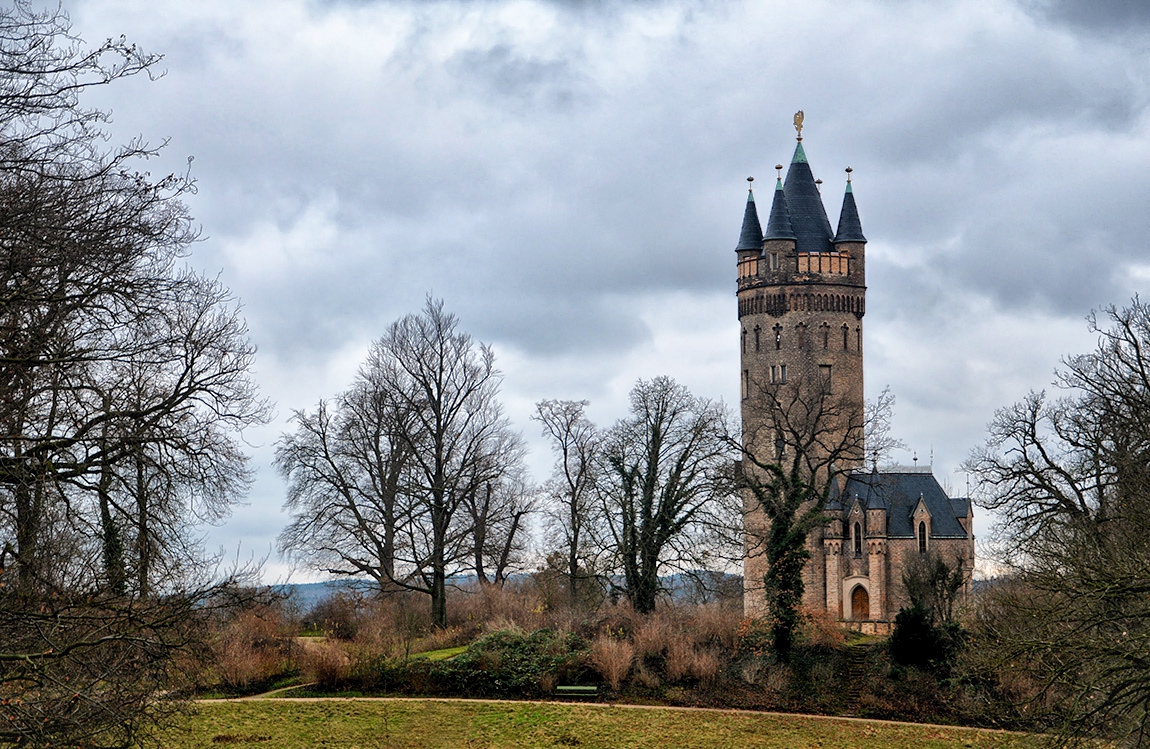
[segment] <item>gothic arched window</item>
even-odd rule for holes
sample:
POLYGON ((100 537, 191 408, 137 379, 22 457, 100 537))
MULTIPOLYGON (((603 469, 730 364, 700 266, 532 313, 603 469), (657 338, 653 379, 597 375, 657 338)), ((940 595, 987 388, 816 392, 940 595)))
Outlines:
POLYGON ((918 545, 920 553, 925 553, 927 550, 927 528, 924 521, 920 521, 918 528, 918 545))
POLYGON ((853 533, 854 551, 855 555, 861 555, 862 551, 862 531, 860 523, 856 522, 854 525, 853 533))
POLYGON ((775 349, 780 351, 781 347, 781 333, 783 329, 780 324, 776 324, 773 329, 775 336, 775 349))
POLYGON ((754 328, 754 348, 756 352, 760 352, 760 328, 757 324, 754 328))

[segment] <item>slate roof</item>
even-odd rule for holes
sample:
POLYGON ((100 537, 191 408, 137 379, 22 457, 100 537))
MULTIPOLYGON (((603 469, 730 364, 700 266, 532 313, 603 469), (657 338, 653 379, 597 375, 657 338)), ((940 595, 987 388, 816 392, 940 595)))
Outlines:
POLYGON ((966 502, 967 512, 969 508, 969 500, 950 500, 932 474, 923 472, 908 473, 896 472, 881 472, 877 473, 857 473, 850 475, 842 492, 852 500, 857 495, 864 507, 871 507, 872 502, 885 502, 888 509, 887 532, 888 537, 902 537, 911 538, 915 536, 911 515, 921 496, 926 504, 931 516, 931 538, 967 538, 967 533, 959 522, 955 502, 966 502))
POLYGON ((833 251, 833 232, 801 142, 797 146, 791 163, 788 169, 784 186, 785 198, 796 240, 796 251, 800 253, 833 251))
POLYGON ((971 503, 969 498, 951 498, 951 504, 954 510, 956 517, 961 518, 969 517, 971 508, 971 503))
POLYGON ((780 178, 777 182, 764 240, 783 239, 797 239, 791 222, 784 188, 780 178))
POLYGON ((736 251, 749 250, 762 250, 762 231, 752 190, 749 190, 740 236, 736 251))
POLYGON ((838 225, 838 229, 834 240, 836 244, 840 242, 867 242, 866 237, 862 233, 861 224, 850 181, 848 180, 846 187, 838 225))

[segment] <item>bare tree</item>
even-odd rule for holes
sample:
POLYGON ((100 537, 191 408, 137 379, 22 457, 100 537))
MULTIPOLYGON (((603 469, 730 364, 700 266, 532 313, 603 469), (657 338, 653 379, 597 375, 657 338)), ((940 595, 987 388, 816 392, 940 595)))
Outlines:
POLYGON ((1040 392, 996 413, 987 443, 968 460, 967 467, 980 481, 977 500, 1004 519, 998 537, 1001 560, 1010 568, 1015 583, 996 592, 1009 606, 992 607, 987 630, 1003 662, 1023 671, 1039 685, 1040 696, 1055 701, 1061 737, 1069 742, 1091 735, 1109 737, 1124 746, 1150 747, 1150 562, 1150 536, 1146 530, 1150 506, 1150 307, 1136 297, 1128 308, 1104 310, 1105 328, 1092 313, 1089 326, 1099 335, 1096 351, 1066 359, 1055 383, 1064 393, 1056 399, 1040 392))
POLYGON ((599 436, 595 427, 584 414, 588 401, 543 400, 537 403, 533 418, 543 424, 543 435, 550 438, 556 460, 552 475, 544 488, 548 501, 547 515, 559 540, 564 563, 563 573, 567 582, 568 604, 573 609, 578 608, 580 581, 586 578, 591 567, 593 531, 598 524, 594 468, 599 447, 599 436))
POLYGON ((442 302, 429 299, 422 313, 402 317, 373 345, 352 395, 344 397, 339 414, 328 415, 324 406, 313 416, 297 414, 298 433, 281 438, 276 461, 291 486, 287 505, 295 517, 280 539, 281 548, 338 575, 368 575, 380 583, 429 595, 434 624, 446 626, 446 588, 448 579, 470 568, 484 581, 501 583, 518 556, 531 495, 523 480, 521 439, 510 428, 496 399, 500 379, 491 350, 459 331, 457 318, 443 310, 442 302))
POLYGON ((178 704, 179 664, 193 656, 202 629, 186 624, 210 590, 201 581, 211 576, 190 527, 222 516, 247 486, 248 474, 239 436, 243 429, 266 418, 266 406, 257 396, 248 371, 254 351, 234 300, 218 282, 183 269, 181 259, 196 234, 180 198, 194 186, 185 175, 154 179, 133 170, 133 159, 155 153, 140 141, 107 151, 101 128, 107 114, 80 106, 79 97, 86 88, 148 70, 158 60, 119 40, 88 50, 72 35, 66 15, 19 0, 0 11, 0 232, 0 622, 4 633, 0 667, 0 700, 5 716, 0 739, 42 745, 120 746, 131 742, 140 728, 178 704))
POLYGON ((851 399, 833 393, 829 381, 822 378, 811 378, 788 384, 752 382, 757 396, 747 401, 757 406, 746 414, 739 485, 744 490, 747 514, 746 556, 765 558, 766 570, 762 583, 773 627, 773 646, 777 657, 784 662, 789 658, 799 624, 799 609, 805 588, 802 573, 810 554, 807 541, 811 532, 829 520, 823 510, 843 472, 861 465, 866 429, 863 412, 851 399))
POLYGON ((727 434, 726 413, 720 404, 692 396, 689 391, 666 376, 638 382, 631 392, 631 416, 616 423, 603 438, 598 488, 612 558, 623 577, 624 591, 638 613, 653 612, 660 587, 660 576, 669 572, 705 569, 722 557, 729 530, 737 524, 732 478, 733 454, 727 434))

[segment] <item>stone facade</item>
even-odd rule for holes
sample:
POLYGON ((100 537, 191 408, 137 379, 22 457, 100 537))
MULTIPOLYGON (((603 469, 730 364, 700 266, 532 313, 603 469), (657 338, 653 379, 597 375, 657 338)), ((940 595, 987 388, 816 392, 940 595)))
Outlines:
MULTIPOLYGON (((763 401, 769 398, 774 409, 782 402, 805 408, 804 392, 818 392, 823 399, 832 397, 838 409, 817 444, 836 447, 831 499, 824 508, 831 522, 808 535, 810 559, 804 570, 804 607, 828 612, 858 630, 886 634, 896 613, 906 603, 901 581, 905 565, 915 556, 932 552, 964 569, 968 587, 974 559, 970 501, 949 498, 925 467, 867 472, 861 430, 863 411, 863 317, 865 313, 865 245, 848 171, 846 188, 837 232, 832 233, 819 189, 808 165, 801 135, 785 179, 777 180, 766 231, 762 232, 753 193, 749 192, 737 253, 743 439, 746 450, 762 461, 785 449, 779 419, 763 401)), ((768 525, 749 495, 745 524, 747 547, 744 560, 745 610, 751 616, 766 614, 762 583, 767 567, 760 548, 768 525)))

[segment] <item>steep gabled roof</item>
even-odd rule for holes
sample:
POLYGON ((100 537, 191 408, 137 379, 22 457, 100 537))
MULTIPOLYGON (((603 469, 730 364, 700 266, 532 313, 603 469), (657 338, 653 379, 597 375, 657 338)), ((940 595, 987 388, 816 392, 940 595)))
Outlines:
POLYGON ((784 187, 785 197, 796 241, 796 251, 801 253, 810 252, 828 252, 833 250, 833 232, 801 142, 797 146, 791 163, 788 169, 784 187))
POLYGON ((888 509, 887 536, 913 538, 912 514, 921 497, 931 515, 931 538, 967 538, 967 534, 959 522, 953 504, 931 473, 872 472, 851 474, 843 491, 850 496, 857 494, 863 502, 869 504, 873 497, 886 503, 888 509))
POLYGON ((752 190, 749 189, 740 236, 736 251, 749 250, 761 250, 763 234, 759 220, 752 190))

